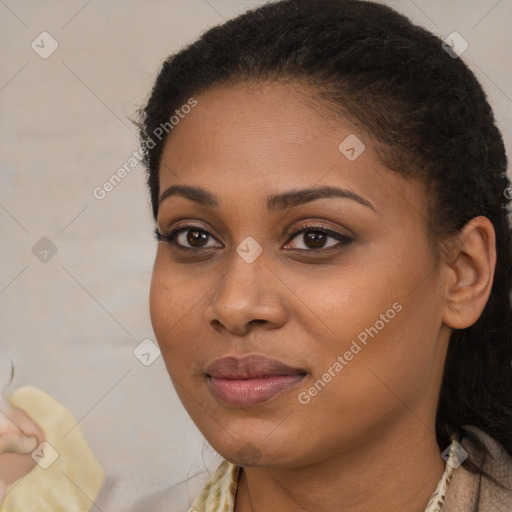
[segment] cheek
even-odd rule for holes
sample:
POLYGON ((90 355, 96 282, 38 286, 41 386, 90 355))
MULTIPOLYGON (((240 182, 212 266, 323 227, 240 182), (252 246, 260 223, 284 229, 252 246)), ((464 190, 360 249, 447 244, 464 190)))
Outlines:
POLYGON ((170 371, 172 361, 177 361, 176 367, 187 367, 182 364, 197 355, 198 351, 197 344, 200 339, 201 324, 203 317, 201 313, 204 307, 205 295, 209 285, 202 280, 192 279, 184 272, 179 272, 165 262, 165 255, 159 252, 156 259, 151 284, 149 302, 152 326, 167 366, 170 371))
POLYGON ((376 396, 376 407, 387 403, 385 397, 393 402, 393 393, 403 393, 406 399, 417 397, 439 359, 436 342, 440 326, 440 307, 435 275, 424 277, 430 262, 421 260, 420 254, 413 258, 396 250, 385 255, 372 265, 334 270, 326 277, 308 280, 295 278, 295 290, 303 304, 301 313, 296 315, 302 325, 302 331, 309 331, 310 357, 314 374, 307 386, 320 380, 318 384, 319 391, 310 390, 327 398, 331 393, 336 394, 336 403, 348 410, 358 408, 376 396), (375 386, 382 388, 376 395, 375 386), (327 382, 324 393, 323 380, 327 382))
POLYGON ((301 418, 302 424, 307 426, 308 432, 319 432, 321 436, 313 436, 314 440, 311 446, 312 454, 321 447, 327 453, 335 447, 359 439, 372 436, 401 417, 406 418, 412 414, 426 421, 426 413, 423 404, 436 391, 432 370, 435 364, 435 343, 433 338, 428 339, 428 333, 419 335, 416 329, 421 330, 423 326, 417 323, 418 316, 411 302, 401 301, 402 309, 382 308, 369 305, 363 321, 361 315, 357 322, 352 322, 354 335, 344 336, 346 324, 351 320, 349 316, 340 315, 338 324, 332 323, 331 329, 338 329, 339 336, 331 340, 337 344, 337 352, 319 344, 313 352, 315 360, 314 371, 310 379, 295 394, 294 418, 301 418), (380 319, 380 311, 387 315, 388 323, 380 319))
POLYGON ((151 322, 156 336, 159 343, 162 344, 163 337, 165 332, 171 329, 174 317, 175 307, 175 297, 172 291, 172 280, 169 275, 165 272, 165 266, 161 262, 161 257, 157 254, 153 271, 150 290, 149 302, 151 322))
POLYGON ((393 323, 400 305, 392 306, 401 296, 399 281, 389 277, 391 269, 374 266, 361 267, 354 263, 341 267, 322 267, 306 276, 293 272, 282 272, 280 276, 289 291, 287 301, 293 313, 293 321, 298 323, 304 332, 306 341, 311 345, 310 349, 323 359, 328 353, 329 357, 343 354, 349 347, 359 334, 362 341, 370 336, 364 329, 370 329, 375 333, 374 325, 377 321, 377 332, 388 330, 388 324, 393 323), (379 317, 383 313, 385 324, 379 317), (389 281, 394 281, 394 286, 390 286, 389 281))
POLYGON ((431 400, 436 392, 436 380, 443 357, 441 347, 437 343, 439 320, 434 303, 435 297, 435 287, 426 285, 416 294, 405 294, 398 280, 393 290, 386 288, 374 289, 370 297, 353 312, 339 312, 336 320, 331 320, 331 328, 340 333, 336 340, 341 361, 329 351, 322 353, 320 366, 316 366, 317 372, 309 385, 319 389, 306 388, 307 394, 317 393, 316 397, 311 399, 311 404, 321 418, 321 410, 328 408, 333 417, 343 418, 358 417, 353 426, 360 428, 364 425, 375 425, 375 420, 383 422, 401 414, 407 414, 410 406, 414 411, 425 400, 431 400), (329 370, 337 376, 330 379, 329 370), (324 386, 323 381, 331 381, 324 386))

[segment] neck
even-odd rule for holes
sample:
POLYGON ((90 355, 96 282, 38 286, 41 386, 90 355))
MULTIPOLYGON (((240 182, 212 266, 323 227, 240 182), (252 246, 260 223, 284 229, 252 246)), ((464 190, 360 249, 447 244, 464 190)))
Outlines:
POLYGON ((435 436, 435 432, 423 426, 418 430, 418 419, 414 417, 410 424, 416 423, 415 428, 391 429, 387 432, 372 436, 373 440, 336 454, 325 460, 305 466, 291 469, 248 467, 242 471, 237 494, 235 512, 262 512, 270 510, 316 512, 332 511, 343 512, 365 512, 382 511, 423 512, 445 468, 435 436))

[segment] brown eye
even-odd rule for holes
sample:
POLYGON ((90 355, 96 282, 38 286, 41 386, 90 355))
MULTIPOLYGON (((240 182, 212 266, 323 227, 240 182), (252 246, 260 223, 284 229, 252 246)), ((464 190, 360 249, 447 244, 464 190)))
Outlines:
POLYGON ((214 247, 223 247, 207 230, 194 226, 190 226, 188 227, 182 227, 172 231, 165 239, 180 248, 187 249, 198 249, 214 247))
POLYGON ((189 250, 215 247, 216 248, 221 248, 224 246, 207 230, 199 227, 199 226, 190 225, 176 228, 167 233, 161 233, 157 227, 155 230, 155 235, 158 241, 167 243, 178 249, 189 250))
POLYGON ((354 241, 352 237, 318 226, 307 227, 307 226, 288 234, 292 237, 285 247, 288 248, 306 251, 310 249, 312 252, 316 250, 328 249, 332 247, 337 247, 341 248, 348 245, 354 241))
POLYGON ((184 233, 186 233, 186 237, 187 241, 191 246, 196 247, 203 247, 208 241, 209 236, 206 232, 197 230, 188 230, 184 233))
POLYGON ((303 239, 304 243, 307 247, 315 249, 322 248, 325 244, 328 237, 325 233, 317 232, 308 232, 303 234, 303 239))

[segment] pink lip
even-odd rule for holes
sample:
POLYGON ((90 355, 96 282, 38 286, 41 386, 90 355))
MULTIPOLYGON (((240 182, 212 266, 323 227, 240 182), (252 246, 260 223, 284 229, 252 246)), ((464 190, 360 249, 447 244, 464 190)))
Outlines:
POLYGON ((216 360, 206 370, 209 387, 213 395, 226 405, 234 407, 249 407, 258 405, 269 400, 278 394, 294 386, 304 378, 306 374, 304 370, 291 367, 277 360, 255 355, 251 355, 240 359, 233 357, 227 357, 216 360))

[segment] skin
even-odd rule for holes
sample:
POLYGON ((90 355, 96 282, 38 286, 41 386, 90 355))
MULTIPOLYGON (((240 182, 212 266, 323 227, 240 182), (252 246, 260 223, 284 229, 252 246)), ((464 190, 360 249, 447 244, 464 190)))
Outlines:
MULTIPOLYGON (((206 206, 175 194, 160 203, 158 227, 161 232, 189 223, 212 233, 206 244, 186 253, 167 241, 159 242, 149 300, 152 322, 170 377, 188 413, 214 449, 227 460, 244 467, 237 494, 235 512, 275 510, 288 511, 423 511, 445 467, 434 431, 436 406, 450 331, 471 325, 480 315, 489 296, 495 264, 494 233, 491 223, 484 216, 472 220, 457 239, 447 245, 437 266, 426 231, 428 198, 423 184, 388 171, 377 159, 371 137, 344 120, 336 119, 312 100, 315 94, 304 86, 273 83, 226 85, 196 94, 198 104, 173 130, 165 144, 160 172, 160 193, 175 185, 200 186, 216 196, 218 207, 206 206), (206 367, 221 356, 266 355, 308 372, 301 384, 256 407, 241 408, 224 406, 210 394, 205 375, 206 367), (299 403, 298 394, 308 390, 349 348, 360 332, 373 325, 396 301, 403 307, 308 404, 299 403), (322 185, 347 188, 372 204, 373 209, 348 198, 321 198, 286 210, 268 212, 266 205, 267 195, 322 185), (329 236, 315 255, 302 234, 287 236, 285 228, 301 228, 307 222, 354 238, 345 246, 329 236), (356 134, 367 148, 355 161, 349 161, 337 147, 350 134, 356 134), (254 262, 248 263, 236 253, 236 247, 250 235, 264 250, 254 262)), ((179 236, 179 243, 191 248, 186 232, 179 236)))
POLYGON ((23 411, 3 404, 1 408, 0 417, 0 500, 3 500, 7 486, 26 474, 37 464, 31 456, 31 452, 45 439, 44 433, 40 427, 23 411))

